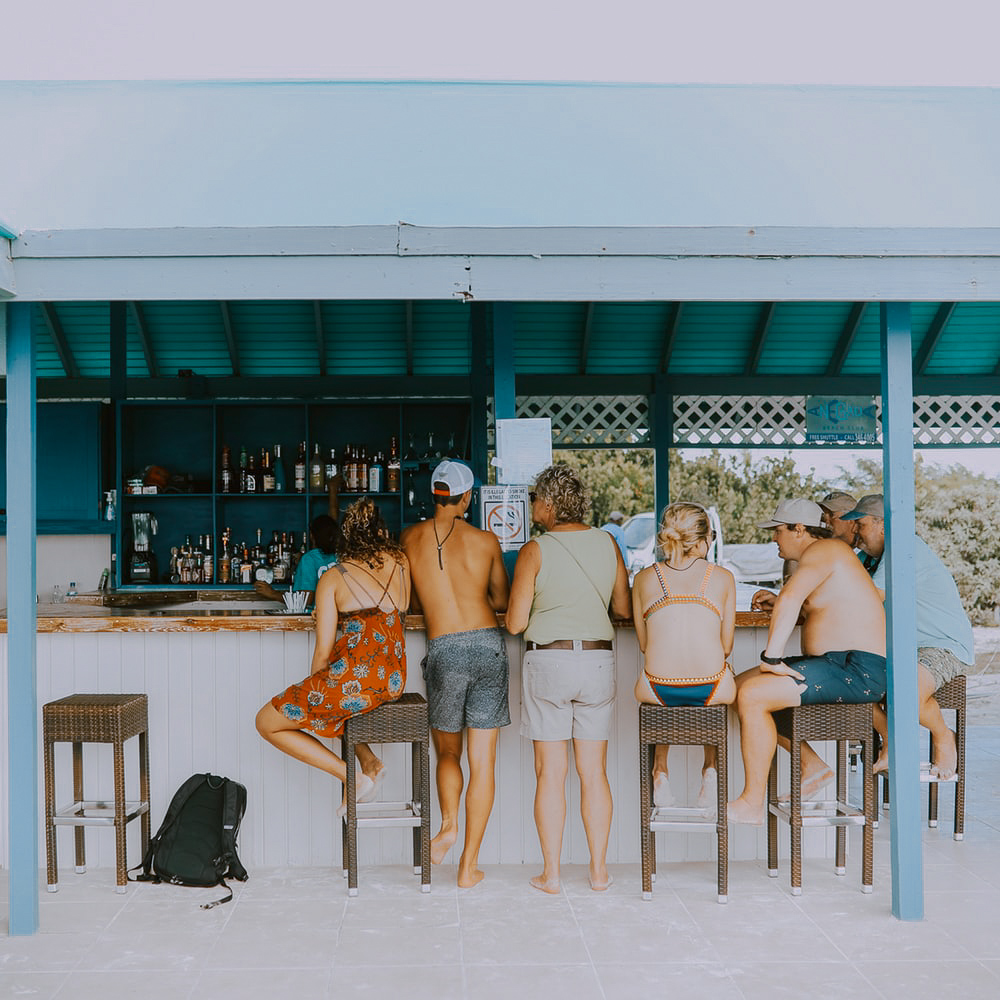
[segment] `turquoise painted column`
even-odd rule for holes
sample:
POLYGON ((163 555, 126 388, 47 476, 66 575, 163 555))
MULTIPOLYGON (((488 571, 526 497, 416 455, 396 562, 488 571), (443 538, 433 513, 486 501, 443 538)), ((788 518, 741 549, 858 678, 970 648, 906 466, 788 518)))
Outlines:
POLYGON ((8 735, 9 789, 8 810, 10 866, 9 928, 11 935, 29 935, 39 930, 38 882, 39 875, 38 718, 36 683, 36 500, 35 496, 36 410, 35 354, 31 328, 31 304, 9 303, 7 309, 6 353, 7 367, 7 563, 8 598, 8 735))
MULTIPOLYGON (((493 378, 494 416, 495 420, 516 418, 515 347, 515 316, 513 303, 493 303, 493 378)), ((512 578, 517 555, 516 551, 504 552, 504 563, 508 576, 512 578)))
POLYGON ((924 914, 919 771, 919 745, 916 666, 915 516, 911 321, 909 303, 885 303, 881 304, 882 407, 886 550, 889 753, 890 759, 892 914, 903 920, 921 920, 924 914))
POLYGON ((672 438, 673 402, 668 377, 658 373, 654 378, 654 393, 650 403, 652 426, 652 439, 654 446, 654 515, 658 520, 661 510, 670 502, 669 489, 669 453, 673 443, 672 438))

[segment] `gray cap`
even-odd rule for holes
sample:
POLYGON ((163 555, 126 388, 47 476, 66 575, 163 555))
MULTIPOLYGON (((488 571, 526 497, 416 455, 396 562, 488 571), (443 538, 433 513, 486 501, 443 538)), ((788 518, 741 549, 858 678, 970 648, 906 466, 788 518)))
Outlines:
POLYGON ((608 515, 608 519, 610 522, 617 523, 624 521, 624 515, 619 510, 614 510, 608 515))
POLYGON ((787 524, 802 524, 806 526, 823 527, 823 511, 819 504, 804 498, 787 499, 778 504, 772 519, 758 524, 758 528, 771 528, 787 524))
POLYGON ((865 516, 873 516, 881 519, 884 518, 884 502, 882 494, 871 494, 861 498, 854 509, 846 513, 840 515, 842 520, 857 520, 865 516))
POLYGON ((827 513, 838 514, 854 509, 857 504, 856 498, 852 495, 843 491, 831 491, 818 503, 827 513))

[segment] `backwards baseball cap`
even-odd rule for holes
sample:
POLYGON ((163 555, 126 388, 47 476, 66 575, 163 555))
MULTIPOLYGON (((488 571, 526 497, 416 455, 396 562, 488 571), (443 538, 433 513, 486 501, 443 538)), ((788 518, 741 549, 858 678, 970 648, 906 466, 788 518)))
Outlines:
POLYGON ((804 498, 787 499, 778 504, 772 519, 758 524, 758 528, 774 528, 781 525, 803 524, 805 526, 822 527, 823 523, 822 517, 823 511, 819 504, 804 498))
POLYGON ((472 470, 462 462, 446 459, 438 464, 431 476, 432 493, 436 496, 453 497, 460 496, 473 487, 474 483, 474 476, 472 470))
POLYGON ((828 513, 835 514, 840 514, 845 511, 849 511, 855 508, 857 501, 853 495, 843 491, 831 491, 819 502, 819 506, 828 513))
POLYGON ((615 523, 620 522, 624 520, 624 516, 622 512, 617 510, 612 510, 608 516, 609 521, 615 523))
POLYGON ((861 498, 854 509, 841 515, 841 520, 856 520, 866 516, 873 516, 879 518, 884 518, 884 503, 882 494, 871 494, 861 498))

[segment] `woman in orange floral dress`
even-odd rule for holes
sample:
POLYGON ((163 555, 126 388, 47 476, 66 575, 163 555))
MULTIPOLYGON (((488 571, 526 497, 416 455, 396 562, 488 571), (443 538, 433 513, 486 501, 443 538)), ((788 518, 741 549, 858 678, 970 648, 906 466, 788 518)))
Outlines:
MULTIPOLYGON (((346 782, 346 763, 317 738, 339 736, 348 718, 371 711, 380 704, 398 699, 405 689, 406 673, 403 624, 410 597, 409 565, 400 545, 389 537, 384 521, 369 497, 352 504, 344 514, 339 562, 320 577, 315 596, 316 638, 310 676, 274 697, 258 711, 256 726, 263 738, 279 749, 346 782)), ((373 797, 383 765, 365 744, 357 745, 357 756, 362 769, 356 786, 359 802, 373 797)))

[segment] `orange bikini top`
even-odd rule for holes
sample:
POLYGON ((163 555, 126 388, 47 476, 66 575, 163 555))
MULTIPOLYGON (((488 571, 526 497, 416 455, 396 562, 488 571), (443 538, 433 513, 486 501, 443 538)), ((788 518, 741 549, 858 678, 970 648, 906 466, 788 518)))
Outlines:
MULTIPOLYGON (((655 600, 644 612, 643 617, 647 621, 652 614, 669 606, 685 604, 699 604, 714 612, 722 620, 722 612, 706 595, 708 583, 714 569, 713 564, 708 563, 699 592, 695 594, 672 594, 662 574, 658 563, 654 563, 653 567, 664 595, 655 600)), ((667 566, 668 570, 674 568, 667 566)))

